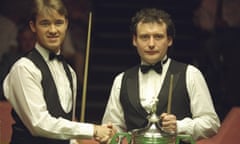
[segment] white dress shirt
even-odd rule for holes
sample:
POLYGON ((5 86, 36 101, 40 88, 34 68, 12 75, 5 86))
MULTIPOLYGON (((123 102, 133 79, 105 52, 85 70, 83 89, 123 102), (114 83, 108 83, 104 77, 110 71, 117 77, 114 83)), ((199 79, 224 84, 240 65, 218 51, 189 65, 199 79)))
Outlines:
MULTIPOLYGON (((7 99, 11 104, 24 124, 30 131, 33 135, 59 139, 86 138, 91 138, 93 135, 94 127, 92 124, 82 123, 71 121, 60 117, 58 118, 51 116, 47 109, 47 106, 43 94, 43 89, 41 84, 42 76, 41 71, 36 67, 32 61, 27 58, 21 57, 13 66, 4 81, 4 92, 7 99)), ((49 58, 49 52, 38 44, 36 44, 36 48, 40 53, 43 57, 47 64, 50 70, 57 88, 58 93, 60 101, 62 107, 65 112, 69 112, 73 106, 73 118, 74 116, 76 103, 76 75, 72 68, 70 67, 71 72, 73 80, 74 104, 72 98, 72 90, 70 86, 70 83, 65 73, 62 63, 55 59, 50 61, 49 58)))
MULTIPOLYGON (((192 114, 192 118, 188 117, 177 121, 177 132, 180 134, 187 134, 192 135, 194 139, 203 138, 209 137, 216 133, 220 125, 219 119, 215 111, 213 103, 205 80, 203 76, 199 70, 195 67, 189 64, 186 71, 186 80, 187 90, 189 95, 190 101, 190 109, 192 114)), ((154 70, 150 70, 148 73, 144 74, 139 70, 139 85, 140 101, 142 106, 146 111, 150 112, 153 102, 157 98, 160 91, 162 87, 163 81, 167 72, 171 59, 169 58, 167 62, 163 65, 162 74, 157 74, 154 70)), ((112 87, 109 99, 102 122, 102 123, 106 123, 111 122, 116 125, 119 131, 126 131, 126 126, 124 118, 123 109, 122 109, 119 96, 120 96, 120 92, 122 79, 124 73, 120 73, 115 79, 112 87)))

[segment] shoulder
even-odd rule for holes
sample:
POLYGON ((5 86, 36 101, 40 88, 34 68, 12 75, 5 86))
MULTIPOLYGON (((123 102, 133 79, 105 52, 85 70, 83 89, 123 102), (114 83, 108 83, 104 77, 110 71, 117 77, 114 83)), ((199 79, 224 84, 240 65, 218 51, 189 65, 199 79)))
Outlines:
POLYGON ((197 83, 199 84, 203 82, 204 80, 205 82, 205 78, 203 74, 200 70, 200 69, 193 65, 188 65, 186 73, 187 79, 187 81, 197 83))
POLYGON ((193 73, 198 74, 202 74, 200 70, 200 69, 195 66, 191 64, 188 64, 187 67, 187 73, 193 73))
POLYGON ((117 83, 121 82, 123 77, 125 73, 126 72, 123 72, 119 73, 115 76, 114 81, 115 84, 117 81, 117 83))
POLYGON ((198 68, 192 64, 182 62, 172 59, 171 58, 171 62, 175 64, 175 66, 178 65, 180 67, 185 67, 186 68, 186 72, 189 73, 200 73, 202 72, 198 69, 200 68, 198 68))
POLYGON ((5 78, 6 83, 10 84, 23 83, 29 83, 29 81, 40 81, 42 77, 41 72, 32 62, 32 61, 24 57, 22 57, 13 64, 5 78))
POLYGON ((125 72, 120 72, 122 73, 118 73, 114 78, 112 85, 112 89, 120 89, 121 87, 122 80, 124 73, 125 72))
POLYGON ((22 57, 16 61, 12 66, 10 70, 10 73, 14 71, 16 71, 23 72, 23 71, 31 73, 35 72, 39 72, 38 68, 36 66, 31 60, 25 57, 22 57))
POLYGON ((140 67, 137 66, 132 67, 127 69, 123 72, 119 73, 116 75, 115 79, 119 79, 118 80, 122 79, 124 75, 131 73, 137 74, 136 73, 138 72, 138 68, 140 67))
POLYGON ((115 77, 114 80, 114 85, 118 85, 116 86, 120 87, 122 80, 126 74, 132 73, 137 71, 137 73, 134 73, 135 75, 138 74, 138 68, 139 67, 135 66, 133 67, 132 67, 128 69, 123 72, 118 73, 115 77))

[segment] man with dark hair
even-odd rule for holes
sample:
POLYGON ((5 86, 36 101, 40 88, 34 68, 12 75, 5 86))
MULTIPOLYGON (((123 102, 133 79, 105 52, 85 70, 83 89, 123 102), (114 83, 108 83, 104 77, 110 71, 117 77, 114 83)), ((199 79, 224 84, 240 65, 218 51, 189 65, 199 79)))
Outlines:
POLYGON ((152 8, 150 9, 141 9, 132 19, 131 29, 132 35, 132 43, 135 46, 140 57, 140 64, 121 73, 115 78, 102 123, 112 122, 112 123, 117 131, 129 131, 146 127, 148 122, 147 117, 151 114, 153 105, 157 101, 157 106, 156 113, 160 118, 162 122, 162 127, 166 132, 178 134, 187 134, 192 136, 195 140, 212 136, 216 133, 220 125, 219 119, 215 111, 207 85, 202 74, 197 68, 192 65, 179 62, 167 56, 168 47, 169 49, 173 44, 175 36, 175 26, 169 14, 162 10, 152 8), (167 113, 167 107, 171 74, 174 78, 173 81, 171 113, 167 113))

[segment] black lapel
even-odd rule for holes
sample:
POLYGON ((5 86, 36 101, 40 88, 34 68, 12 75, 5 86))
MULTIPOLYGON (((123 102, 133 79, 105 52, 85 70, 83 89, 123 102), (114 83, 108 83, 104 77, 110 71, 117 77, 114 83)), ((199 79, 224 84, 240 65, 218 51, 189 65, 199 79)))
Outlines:
POLYGON ((139 80, 138 71, 138 67, 136 67, 132 72, 126 82, 127 86, 127 92, 130 96, 129 95, 129 100, 132 105, 139 114, 140 115, 146 118, 146 117, 148 114, 144 108, 142 106, 140 102, 139 87, 139 80))
POLYGON ((164 80, 163 85, 159 94, 158 99, 159 97, 158 109, 157 113, 160 114, 164 112, 166 112, 167 108, 169 92, 170 82, 170 77, 172 73, 173 75, 173 81, 172 96, 174 91, 174 90, 179 79, 180 73, 176 70, 175 69, 175 62, 172 60, 169 66, 166 76, 164 80))

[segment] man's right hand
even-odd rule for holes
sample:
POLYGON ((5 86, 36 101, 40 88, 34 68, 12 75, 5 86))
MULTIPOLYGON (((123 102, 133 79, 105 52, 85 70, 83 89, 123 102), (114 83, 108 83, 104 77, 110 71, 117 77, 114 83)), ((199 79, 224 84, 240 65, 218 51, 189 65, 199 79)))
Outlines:
POLYGON ((94 128, 94 136, 95 140, 96 140, 101 143, 106 143, 110 140, 108 139, 111 139, 113 131, 111 127, 110 129, 107 125, 101 125, 101 126, 99 125, 95 125, 94 128))

